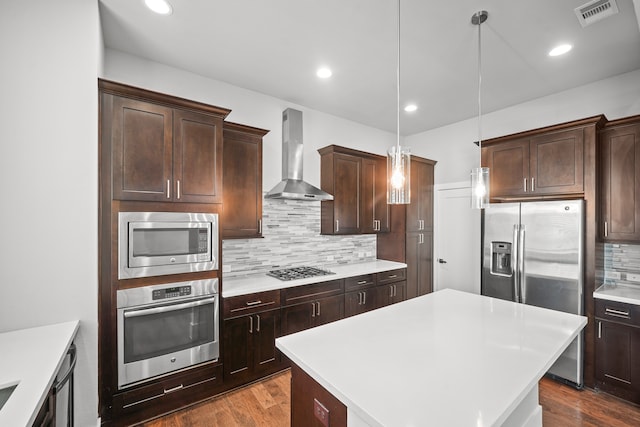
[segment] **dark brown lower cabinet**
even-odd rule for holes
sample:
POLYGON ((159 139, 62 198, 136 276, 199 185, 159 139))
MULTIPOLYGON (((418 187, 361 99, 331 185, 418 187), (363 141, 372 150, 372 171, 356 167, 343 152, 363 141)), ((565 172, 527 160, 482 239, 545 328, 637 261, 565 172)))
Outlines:
POLYGON ((381 307, 392 304, 402 301, 406 300, 407 281, 398 282, 384 285, 380 285, 376 287, 376 300, 378 307, 381 307))
POLYGON ((338 320, 344 317, 344 303, 342 295, 317 299, 285 307, 282 310, 282 335, 287 335, 338 320))
POLYGON ((376 288, 369 288, 362 290, 354 291, 345 293, 344 299, 345 301, 345 317, 348 317, 362 313, 378 308, 377 300, 376 296, 377 296, 376 288))
POLYGON ((247 382, 278 369, 280 365, 281 356, 275 347, 275 340, 280 332, 280 309, 275 309, 230 319, 225 319, 223 328, 223 348, 224 374, 225 382, 247 382))
POLYGON ((345 405, 301 369, 296 365, 292 363, 291 370, 291 427, 347 427, 347 409, 345 405))
POLYGON ((596 344, 595 373, 596 385, 599 389, 640 405, 640 317, 634 321, 634 317, 640 315, 640 307, 621 303, 596 300, 596 344))

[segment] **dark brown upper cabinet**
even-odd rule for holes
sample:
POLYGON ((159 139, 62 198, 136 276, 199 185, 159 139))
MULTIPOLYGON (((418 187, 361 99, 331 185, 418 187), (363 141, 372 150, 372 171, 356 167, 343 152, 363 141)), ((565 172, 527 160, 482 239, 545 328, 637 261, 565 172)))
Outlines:
POLYGON ((164 202, 222 203, 222 166, 223 144, 222 123, 229 110, 101 80, 102 103, 101 107, 103 134, 107 136, 106 141, 111 144, 113 192, 113 199, 164 202))
POLYGON ((495 201, 521 199, 531 199, 564 196, 582 196, 585 191, 585 173, 591 174, 593 172, 585 169, 587 151, 585 147, 594 143, 595 129, 603 119, 603 115, 595 117, 487 140, 482 143, 482 165, 490 168, 491 199, 495 201))
POLYGON ((253 238, 262 237, 262 138, 270 131, 224 121, 223 177, 224 195, 222 221, 222 237, 226 239, 231 238, 253 238))
POLYGON ((599 134, 600 151, 600 220, 598 226, 598 233, 601 238, 607 241, 624 241, 635 242, 640 241, 640 115, 629 118, 613 121, 606 124, 599 134))
POLYGON ((417 157, 412 157, 411 164, 411 179, 410 186, 411 198, 410 203, 406 207, 406 232, 433 231, 433 197, 434 175, 434 168, 435 162, 430 160, 417 157))
POLYGON ((386 157, 338 146, 332 145, 318 150, 321 156, 321 189, 333 195, 335 200, 329 201, 322 201, 321 216, 321 234, 371 234, 389 231, 389 209, 386 203, 386 157))

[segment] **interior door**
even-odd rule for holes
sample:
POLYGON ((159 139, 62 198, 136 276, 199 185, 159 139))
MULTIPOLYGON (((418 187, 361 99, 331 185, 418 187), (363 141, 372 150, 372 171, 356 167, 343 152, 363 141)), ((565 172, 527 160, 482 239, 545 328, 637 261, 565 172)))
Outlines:
POLYGON ((435 264, 435 290, 450 288, 477 294, 480 294, 480 210, 470 209, 470 187, 458 188, 444 188, 437 190, 437 202, 435 228, 436 249, 435 264))

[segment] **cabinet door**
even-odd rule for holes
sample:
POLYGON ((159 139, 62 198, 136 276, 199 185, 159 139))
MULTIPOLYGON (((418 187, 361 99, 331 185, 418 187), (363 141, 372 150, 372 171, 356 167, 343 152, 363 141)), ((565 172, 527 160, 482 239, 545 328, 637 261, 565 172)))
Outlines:
POLYGON ((482 165, 490 168, 490 188, 491 198, 497 198, 507 196, 516 196, 529 194, 530 189, 528 184, 529 172, 529 139, 522 139, 488 146, 482 148, 482 165))
POLYGON ((313 315, 315 312, 315 306, 314 308, 315 301, 297 304, 282 308, 282 334, 287 335, 311 328, 313 325, 313 315))
POLYGON ((345 317, 351 316, 366 312, 376 308, 376 288, 371 288, 369 289, 345 293, 344 299, 345 301, 345 317))
POLYGON ((433 233, 428 232, 426 233, 422 233, 418 247, 418 296, 433 292, 432 276, 433 264, 433 233))
POLYGON ((280 362, 280 358, 275 346, 275 339, 279 336, 280 326, 280 310, 272 310, 253 315, 254 319, 253 339, 254 363, 255 373, 261 373, 269 370, 280 362))
POLYGON ((530 192, 535 195, 580 193, 584 191, 584 154, 584 145, 583 128, 534 137, 530 141, 530 192))
POLYGON ((421 184, 424 178, 423 164, 421 162, 411 161, 410 180, 411 178, 410 189, 411 198, 410 203, 406 207, 406 232, 420 231, 422 228, 422 211, 420 202, 421 184))
POLYGON ((607 240, 640 241, 640 124, 616 128, 608 129, 602 132, 600 136, 601 144, 601 158, 602 164, 601 187, 602 201, 601 210, 602 222, 599 226, 599 235, 607 240))
POLYGON ((358 157, 336 153, 334 156, 334 178, 335 182, 334 189, 334 234, 359 234, 361 229, 360 218, 360 190, 361 162, 358 157))
POLYGON ((242 317, 226 320, 224 321, 223 340, 223 359, 224 375, 225 379, 237 379, 241 381, 249 378, 251 367, 253 364, 252 341, 252 336, 249 332, 252 321, 252 316, 242 316, 242 317))
POLYGON ((174 147, 173 151, 174 159, 173 165, 174 171, 174 200, 184 202, 209 203, 222 203, 222 118, 194 112, 175 110, 174 115, 174 147))
POLYGON ((123 200, 164 201, 172 197, 172 132, 172 109, 151 103, 113 96, 112 123, 113 198, 123 200))
POLYGON ((316 302, 316 306, 314 322, 314 326, 317 326, 339 320, 344 317, 344 299, 343 295, 336 295, 336 296, 320 299, 316 302))
POLYGON ((225 122, 223 157, 223 181, 224 193, 222 221, 222 238, 249 238, 261 236, 262 206, 262 137, 228 129, 225 122))
POLYGON ((633 371, 638 369, 633 366, 638 363, 633 357, 632 351, 634 344, 634 337, 637 333, 635 328, 610 322, 597 320, 597 325, 598 331, 596 341, 596 351, 595 372, 596 378, 600 381, 618 386, 624 389, 630 389, 639 385, 633 383, 633 371))
POLYGON ((409 299, 418 296, 419 258, 419 248, 421 240, 422 240, 421 233, 407 233, 405 240, 405 263, 407 264, 406 273, 406 280, 407 284, 406 291, 406 297, 409 299))
POLYGON ((385 159, 374 159, 362 158, 362 165, 361 194, 361 229, 363 233, 389 232, 389 208, 386 202, 386 163, 385 159))
POLYGON ((406 292, 407 286, 406 281, 401 281, 403 282, 398 282, 388 285, 382 287, 385 289, 385 305, 389 305, 406 300, 406 292))

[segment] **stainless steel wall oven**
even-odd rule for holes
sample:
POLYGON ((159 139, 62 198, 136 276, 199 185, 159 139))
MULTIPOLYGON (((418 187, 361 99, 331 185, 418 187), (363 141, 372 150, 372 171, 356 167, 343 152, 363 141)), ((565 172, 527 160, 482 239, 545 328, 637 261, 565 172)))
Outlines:
POLYGON ((164 374, 201 363, 217 360, 219 356, 219 307, 218 278, 147 286, 117 291, 117 326, 118 388, 122 389, 164 374))

